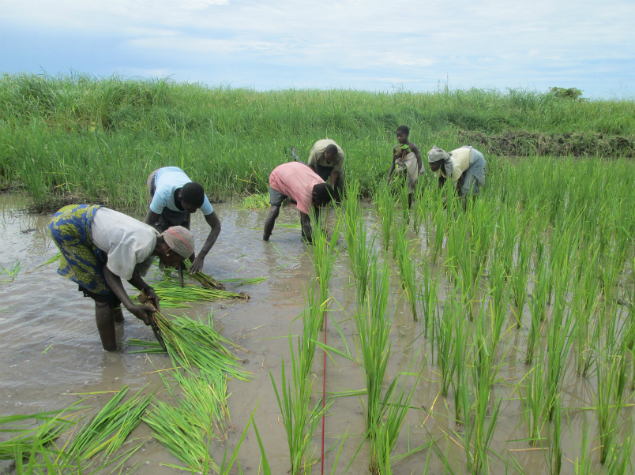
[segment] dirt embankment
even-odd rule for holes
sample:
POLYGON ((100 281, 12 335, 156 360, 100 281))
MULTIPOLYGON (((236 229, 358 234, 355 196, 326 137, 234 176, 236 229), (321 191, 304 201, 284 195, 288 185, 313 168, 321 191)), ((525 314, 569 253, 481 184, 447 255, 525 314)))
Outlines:
POLYGON ((635 157, 635 139, 615 135, 573 133, 561 134, 536 134, 521 132, 510 132, 499 135, 486 135, 479 132, 459 131, 459 137, 464 144, 480 148, 496 155, 515 156, 544 155, 555 155, 592 156, 597 155, 605 157, 635 157))

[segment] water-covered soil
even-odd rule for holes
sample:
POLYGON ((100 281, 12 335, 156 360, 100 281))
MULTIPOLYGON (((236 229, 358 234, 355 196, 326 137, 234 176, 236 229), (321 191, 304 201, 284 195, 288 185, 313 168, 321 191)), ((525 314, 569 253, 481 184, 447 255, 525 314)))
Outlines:
MULTIPOLYGON (((124 384, 167 397, 157 371, 172 367, 167 356, 135 354, 126 343, 129 338, 153 339, 151 329, 126 312, 126 322, 118 329, 122 350, 111 354, 102 350, 93 315, 93 303, 76 290, 76 286, 56 274, 56 264, 36 268, 57 252, 46 231, 50 214, 36 215, 23 210, 29 205, 21 195, 0 195, 0 267, 10 268, 19 261, 20 269, 14 281, 0 284, 0 414, 20 414, 67 407, 90 393, 119 390, 124 384)), ((252 376, 250 382, 230 381, 228 385, 232 432, 226 444, 231 453, 256 406, 255 418, 274 474, 285 474, 289 468, 286 438, 269 373, 279 382, 282 356, 288 364, 289 348, 287 335, 301 332, 301 321, 295 320, 303 310, 303 291, 314 275, 310 248, 301 241, 300 230, 277 225, 270 243, 262 242, 262 226, 267 211, 242 210, 229 203, 215 206, 222 223, 222 232, 203 269, 218 279, 266 277, 266 282, 238 287, 228 283, 228 290, 247 291, 251 298, 248 302, 220 302, 177 311, 192 317, 205 316, 213 309, 215 328, 246 350, 237 353, 252 376)), ((452 396, 439 397, 439 367, 428 362, 429 344, 422 336, 422 321, 414 323, 394 269, 392 293, 395 316, 391 335, 392 349, 388 373, 392 377, 400 371, 423 369, 423 376, 394 454, 401 454, 434 438, 443 451, 453 450, 459 462, 464 458, 461 447, 451 431, 458 428, 452 419, 454 413, 452 396)), ((526 329, 511 331, 500 355, 502 383, 493 390, 503 401, 492 448, 505 461, 514 456, 527 474, 548 473, 547 452, 529 447, 516 387, 526 372, 522 349, 526 329)), ((325 472, 330 473, 338 450, 333 447, 344 434, 348 434, 336 473, 343 473, 364 437, 363 397, 336 398, 326 419, 325 435, 326 455, 325 472)), ((596 436, 595 420, 586 408, 593 406, 594 380, 580 379, 571 369, 565 380, 563 436, 563 473, 574 474, 573 460, 579 455, 582 420, 588 417, 591 438, 596 436)), ((332 300, 326 339, 329 345, 344 350, 340 332, 355 355, 353 312, 355 308, 355 293, 344 242, 341 238, 341 251, 331 283, 332 300)), ((364 388, 361 367, 342 358, 326 359, 326 372, 322 350, 318 350, 314 364, 316 401, 325 376, 327 393, 364 388)), ((149 428, 142 423, 131 436, 148 438, 145 446, 129 463, 144 462, 138 473, 143 475, 175 472, 161 463, 177 463, 176 459, 150 436, 149 428)), ((260 453, 254 433, 250 430, 239 452, 243 473, 259 473, 260 453)), ((393 474, 422 473, 430 449, 425 449, 393 467, 393 474)), ((365 444, 347 473, 367 474, 368 448, 365 444)), ((199 249, 209 229, 198 212, 192 224, 199 249)), ((95 413, 113 393, 90 395, 86 401, 95 413)), ((278 224, 295 224, 299 221, 296 209, 282 209, 278 224)), ((429 473, 443 473, 443 467, 436 454, 430 456, 429 473)), ((211 453, 219 461, 226 447, 217 443, 211 453)), ((316 456, 321 449, 321 429, 313 436, 316 456)), ((506 473, 503 463, 495 463, 491 473, 506 473)), ((443 283, 439 299, 443 300, 449 284, 443 283)), ((369 226, 375 221, 371 210, 366 210, 369 226)))

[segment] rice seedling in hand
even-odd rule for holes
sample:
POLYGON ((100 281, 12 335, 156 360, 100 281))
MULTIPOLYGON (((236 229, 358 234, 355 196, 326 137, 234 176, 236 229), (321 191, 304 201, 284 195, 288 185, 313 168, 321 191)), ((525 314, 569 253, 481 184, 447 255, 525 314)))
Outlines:
POLYGON ((193 320, 185 317, 171 316, 170 320, 160 313, 155 311, 154 316, 170 355, 176 362, 175 366, 189 367, 194 366, 209 374, 218 374, 223 373, 228 376, 245 381, 249 379, 249 373, 240 368, 240 360, 226 347, 241 348, 226 339, 213 329, 213 318, 211 312, 206 322, 201 320, 193 320))

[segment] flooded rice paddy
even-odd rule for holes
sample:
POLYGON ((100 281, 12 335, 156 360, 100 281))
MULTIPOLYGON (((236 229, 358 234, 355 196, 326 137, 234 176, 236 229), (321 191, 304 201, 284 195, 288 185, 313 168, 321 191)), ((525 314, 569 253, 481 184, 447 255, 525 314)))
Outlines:
MULTIPOLYGON (((130 384, 133 390, 155 391, 157 398, 167 397, 158 372, 173 367, 167 356, 132 353, 126 341, 133 338, 153 340, 151 329, 125 311, 126 323, 117 327, 121 351, 111 353, 103 352, 95 324, 93 302, 77 291, 75 285, 56 274, 56 264, 36 268, 58 251, 47 234, 50 216, 27 213, 27 201, 18 195, 0 195, 0 267, 7 269, 19 263, 19 271, 13 282, 2 274, 0 286, 0 415, 23 414, 66 407, 85 397, 95 413, 124 384, 130 384)), ((218 279, 267 277, 262 283, 239 286, 228 284, 227 290, 246 291, 251 297, 248 302, 221 302, 164 312, 206 317, 213 310, 214 328, 246 350, 236 352, 252 376, 250 382, 230 381, 228 387, 232 431, 227 441, 228 452, 232 451, 256 406, 254 418, 262 437, 273 474, 285 474, 289 468, 287 441, 269 374, 279 383, 283 356, 289 367, 288 335, 301 333, 301 320, 297 319, 304 307, 303 291, 315 276, 311 247, 302 243, 299 230, 282 226, 300 223, 295 207, 282 210, 270 243, 262 242, 262 228, 267 210, 243 210, 229 203, 214 205, 223 225, 221 235, 205 262, 204 271, 218 279)), ((439 367, 430 361, 430 344, 423 336, 423 318, 414 323, 407 300, 402 297, 397 268, 392 264, 391 302, 395 310, 388 375, 423 367, 422 376, 393 456, 398 455, 434 439, 448 458, 464 459, 464 453, 452 430, 461 430, 454 421, 453 396, 441 397, 439 367)), ((505 461, 514 458, 526 474, 549 474, 548 450, 529 446, 521 403, 516 388, 527 372, 523 351, 527 328, 508 330, 501 353, 500 381, 492 393, 503 398, 491 448, 505 461)), ((577 377, 571 358, 564 382, 562 435, 563 459, 562 473, 574 474, 574 461, 580 454, 583 421, 588 420, 590 440, 597 436, 596 420, 590 408, 594 407, 595 379, 577 377)), ((363 397, 336 397, 325 421, 325 473, 332 471, 340 438, 347 434, 336 473, 344 473, 364 437, 363 397)), ((342 334, 354 355, 356 294, 343 236, 340 240, 341 252, 329 287, 333 298, 326 337, 328 344, 343 351, 342 334)), ((315 400, 319 400, 324 376, 328 393, 365 388, 360 366, 336 356, 326 359, 326 372, 321 349, 315 355, 315 400)), ((152 439, 149 428, 141 423, 130 438, 147 438, 144 446, 127 464, 142 463, 139 474, 168 474, 176 471, 161 464, 179 464, 169 451, 152 439)), ((444 466, 437 455, 427 448, 392 466, 395 474, 423 473, 428 460, 428 473, 444 473, 444 466)), ((239 452, 243 473, 260 473, 260 450, 251 428, 239 452)), ((364 443, 347 473, 368 474, 368 444, 364 443)), ((198 212, 192 222, 199 250, 207 234, 207 225, 198 212)), ((493 461, 491 473, 515 473, 503 463, 493 461)), ((214 460, 221 460, 226 446, 219 443, 211 447, 214 460)), ((315 454, 320 455, 321 429, 314 433, 315 454)), ((444 279, 439 298, 442 302, 452 286, 444 279)), ((364 210, 370 227, 377 221, 372 210, 364 210)), ((416 251, 425 252, 425 245, 418 242, 416 251)), ((413 234, 409 238, 421 240, 422 235, 413 234)), ((319 473, 319 462, 312 470, 319 473)))

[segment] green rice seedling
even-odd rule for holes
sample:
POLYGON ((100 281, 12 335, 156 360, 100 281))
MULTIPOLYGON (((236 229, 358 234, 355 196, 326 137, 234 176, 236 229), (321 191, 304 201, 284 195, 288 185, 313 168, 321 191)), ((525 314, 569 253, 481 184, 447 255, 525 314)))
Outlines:
POLYGON ((623 344, 620 348, 608 346, 604 348, 604 353, 597 361, 596 367, 597 385, 597 392, 595 398, 595 402, 600 445, 600 463, 604 464, 615 447, 615 440, 620 426, 622 410, 624 403, 624 389, 626 385, 626 362, 623 344))
MULTIPOLYGON (((322 302, 321 293, 317 293, 312 285, 309 285, 304 294, 304 310, 302 314, 302 318, 303 330, 302 337, 298 339, 297 364, 300 372, 306 378, 300 381, 300 385, 309 380, 312 370, 314 357, 319 333, 324 327, 324 319, 327 308, 328 302, 322 302)), ((306 393, 303 386, 301 393, 306 393)))
POLYGON ((111 455, 119 449, 129 434, 139 423, 152 395, 142 396, 141 390, 125 402, 121 402, 130 388, 126 385, 119 391, 111 399, 90 422, 83 427, 66 449, 69 456, 73 459, 87 460, 105 449, 105 455, 111 455))
POLYGON ((589 372, 594 365, 596 354, 595 346, 601 331, 599 318, 594 318, 600 305, 599 284, 596 273, 596 265, 597 251, 589 264, 580 267, 584 267, 577 284, 577 289, 573 294, 570 304, 575 321, 575 339, 576 369, 578 374, 583 377, 588 376, 589 372))
MULTIPOLYGON (((187 274, 189 275, 200 283, 205 289, 225 290, 225 285, 222 283, 216 280, 211 276, 206 274, 201 271, 197 271, 196 273, 192 274, 187 274)), ((186 259, 183 264, 188 271, 191 266, 191 261, 188 259, 186 259)))
POLYGON ((385 252, 388 252, 390 244, 391 232, 395 205, 393 196, 390 187, 385 184, 381 184, 378 188, 375 201, 375 205, 381 221, 380 226, 381 233, 384 245, 385 252))
POLYGON ((374 435, 370 441, 370 461, 369 468, 371 473, 376 474, 386 474, 391 473, 391 454, 396 444, 421 375, 420 372, 412 388, 407 393, 405 387, 405 379, 402 383, 398 393, 396 389, 397 377, 388 388, 384 397, 382 412, 382 417, 379 422, 379 426, 373 429, 374 435))
POLYGON ((153 436, 187 467, 182 467, 170 464, 165 465, 184 470, 194 470, 208 474, 210 470, 219 471, 219 467, 209 454, 210 440, 224 440, 227 436, 227 426, 229 419, 227 400, 226 378, 203 371, 196 373, 189 371, 182 373, 177 370, 172 374, 182 394, 178 397, 168 381, 162 376, 163 381, 169 394, 177 400, 177 405, 171 405, 159 400, 154 400, 154 406, 143 419, 152 429, 153 436))
MULTIPOLYGON (((490 397, 492 385, 496 379, 497 370, 493 363, 494 355, 488 345, 487 341, 486 318, 479 319, 475 326, 475 337, 471 345, 469 358, 473 363, 469 373, 470 387, 461 392, 459 400, 464 415, 462 434, 455 430, 454 434, 462 440, 466 459, 466 469, 471 474, 489 473, 489 459, 492 452, 491 445, 493 436, 496 429, 502 399, 498 398, 494 401, 490 411, 490 397)), ((485 312, 482 308, 481 313, 485 312)))
POLYGON ((339 254, 339 247, 336 245, 339 238, 341 228, 342 220, 339 215, 335 225, 331 230, 331 234, 330 238, 322 227, 321 219, 317 219, 313 213, 311 215, 313 231, 312 239, 313 243, 313 258, 318 284, 320 288, 320 295, 321 303, 325 303, 328 299, 328 288, 335 263, 339 254))
POLYGON ((573 340, 572 336, 575 331, 575 321, 569 310, 565 300, 570 274, 569 260, 565 259, 560 269, 560 275, 556 278, 552 320, 547 326, 547 342, 548 350, 547 354, 546 381, 547 402, 549 409, 549 421, 553 420, 553 410, 556 398, 561 391, 568 357, 573 340))
POLYGON ((270 205, 269 200, 269 195, 266 193, 259 193, 257 194, 251 194, 243 198, 243 199, 239 206, 241 209, 252 210, 256 210, 269 209, 270 205))
POLYGON ((265 277, 260 277, 256 278, 236 278, 224 279, 218 282, 224 283, 231 283, 237 286, 248 285, 260 283, 265 281, 268 279, 265 277))
POLYGON ((521 235, 518 241, 518 253, 517 264, 511 276, 511 286, 514 303, 514 312, 516 316, 517 328, 521 328, 522 324, 522 315, 527 293, 527 283, 529 275, 529 266, 532 250, 530 240, 521 235))
POLYGON ((507 277, 502 259, 499 258, 498 251, 492 257, 489 270, 489 303, 491 307, 493 317, 496 322, 502 322, 506 316, 510 295, 510 290, 507 277))
POLYGON ((453 292, 446 300, 443 312, 437 312, 437 322, 434 326, 433 340, 437 350, 437 358, 436 363, 439 367, 441 375, 441 395, 445 397, 448 393, 459 362, 455 355, 456 351, 463 351, 463 347, 458 347, 464 340, 459 341, 464 335, 461 330, 463 329, 461 312, 459 307, 455 300, 455 295, 453 292))
POLYGON ((357 241, 358 224, 362 220, 362 216, 359 199, 359 182, 354 179, 347 188, 347 197, 342 206, 343 210, 344 230, 351 266, 356 262, 356 257, 355 253, 357 249, 355 245, 357 241))
MULTIPOLYGON (((279 389, 270 371, 270 376, 282 418, 282 423, 285 428, 290 459, 290 473, 295 474, 305 473, 312 464, 312 455, 310 451, 312 436, 322 417, 328 410, 332 403, 327 403, 323 408, 321 399, 311 408, 310 401, 312 383, 311 379, 306 377, 304 370, 295 356, 292 337, 289 336, 290 357, 292 368, 291 380, 287 380, 285 369, 284 358, 282 359, 281 372, 281 385, 279 389)), ((299 351, 303 351, 302 345, 298 343, 299 351)))
POLYGON ((6 279, 0 279, 0 283, 9 283, 14 281, 21 268, 21 261, 17 261, 16 263, 7 268, 0 268, 0 276, 6 275, 6 279))
MULTIPOLYGON (((542 257, 542 252, 539 252, 536 261, 537 269, 535 270, 533 292, 529 299, 529 308, 531 317, 525 355, 525 364, 529 365, 532 363, 537 344, 539 343, 542 326, 546 317, 547 307, 547 295, 549 283, 549 279, 548 275, 549 269, 548 263, 546 259, 542 257)), ((538 248, 542 249, 541 244, 538 248)))
POLYGON ((62 255, 61 252, 57 252, 54 256, 48 259, 48 260, 34 268, 33 270, 26 272, 28 273, 32 272, 42 267, 46 266, 55 262, 58 262, 62 255))
POLYGON ((410 306, 414 321, 418 321, 417 308, 417 274, 410 250, 410 244, 407 238, 408 229, 407 224, 403 223, 393 236, 393 245, 395 246, 399 271, 401 278, 401 284, 410 306))
POLYGON ((561 424, 562 408, 562 403, 561 399, 562 395, 559 395, 554 404, 554 421, 553 428, 549 426, 550 430, 549 441, 549 455, 550 475, 560 475, 562 468, 562 459, 563 455, 562 448, 561 432, 562 428, 561 424))
POLYGON ((604 465, 608 474, 622 474, 633 473, 633 465, 632 458, 635 451, 635 442, 633 418, 632 415, 624 422, 626 428, 623 432, 623 437, 621 443, 614 442, 612 450, 608 454, 604 465))
POLYGON ((417 295, 425 320, 424 331, 424 335, 427 339, 429 328, 433 326, 435 321, 435 317, 438 309, 437 297, 438 287, 438 281, 437 276, 433 274, 431 265, 427 262, 424 261, 422 267, 419 280, 420 284, 417 295))
POLYGON ((580 456, 575 459, 574 464, 574 475, 593 475, 593 470, 592 461, 588 447, 588 422, 585 413, 583 420, 581 431, 580 456))
POLYGON ((523 410, 523 417, 527 427, 528 441, 531 446, 541 445, 542 437, 542 430, 547 420, 549 407, 546 391, 544 360, 544 356, 542 352, 542 347, 538 346, 541 351, 538 356, 534 359, 534 365, 518 384, 517 391, 520 397, 523 410), (521 387, 524 381, 524 391, 521 387))
POLYGON ((398 186, 398 193, 401 206, 402 220, 409 225, 410 221, 410 207, 408 186, 406 182, 396 182, 395 185, 398 186))
POLYGON ((351 267, 353 275, 355 279, 357 300, 358 306, 363 306, 366 299, 370 267, 371 263, 375 261, 377 257, 374 248, 374 244, 376 237, 375 233, 367 243, 367 229, 364 221, 360 218, 357 225, 356 239, 352 245, 355 249, 354 254, 355 260, 351 262, 351 267))
POLYGON ((367 391, 367 402, 365 410, 365 417, 367 437, 374 438, 374 431, 381 421, 383 384, 385 377, 391 346, 389 335, 392 324, 390 318, 388 305, 390 290, 389 267, 385 260, 380 269, 376 262, 371 265, 367 299, 365 307, 358 309, 355 315, 355 319, 358 335, 358 352, 361 356, 367 391))
MULTIPOLYGON (((435 231, 433 244, 432 248, 433 252, 433 261, 436 261, 437 257, 441 255, 442 250, 445 236, 446 228, 447 223, 448 223, 446 210, 445 212, 441 199, 439 199, 439 204, 434 215, 434 225, 435 231)), ((430 233, 432 228, 431 226, 430 226, 430 233)))
POLYGON ((488 308, 490 317, 490 336, 492 348, 496 349, 501 339, 507 315, 507 309, 510 296, 509 286, 504 271, 503 263, 495 255, 492 256, 489 275, 489 304, 488 308))
POLYGON ((168 308, 182 305, 185 302, 194 302, 224 300, 236 299, 246 301, 250 297, 244 292, 238 293, 201 287, 196 285, 186 284, 182 288, 179 283, 172 279, 166 279, 154 285, 154 289, 161 301, 161 305, 168 308))
POLYGON ((176 362, 175 366, 185 367, 194 366, 210 374, 223 373, 230 377, 245 381, 249 379, 249 373, 239 367, 240 361, 226 346, 233 348, 241 349, 239 346, 224 338, 213 329, 213 316, 211 312, 206 322, 172 315, 170 320, 160 313, 155 311, 154 316, 172 359, 176 362))
POLYGON ((453 361, 451 361, 454 377, 450 376, 450 381, 452 388, 454 402, 455 420, 457 424, 463 423, 466 417, 469 417, 469 411, 467 411, 467 399, 470 391, 469 384, 469 367, 468 360, 469 354, 468 337, 469 327, 463 316, 460 312, 457 305, 455 312, 454 321, 453 361))
POLYGON ((56 439, 61 434, 63 430, 76 423, 69 418, 65 417, 68 410, 59 410, 33 414, 8 416, 0 416, 0 433, 10 433, 15 435, 7 440, 0 442, 0 460, 13 460, 19 450, 21 457, 29 457, 34 448, 41 447, 42 449, 56 439), (26 422, 42 421, 42 424, 36 427, 32 427, 32 424, 23 424, 26 422))

